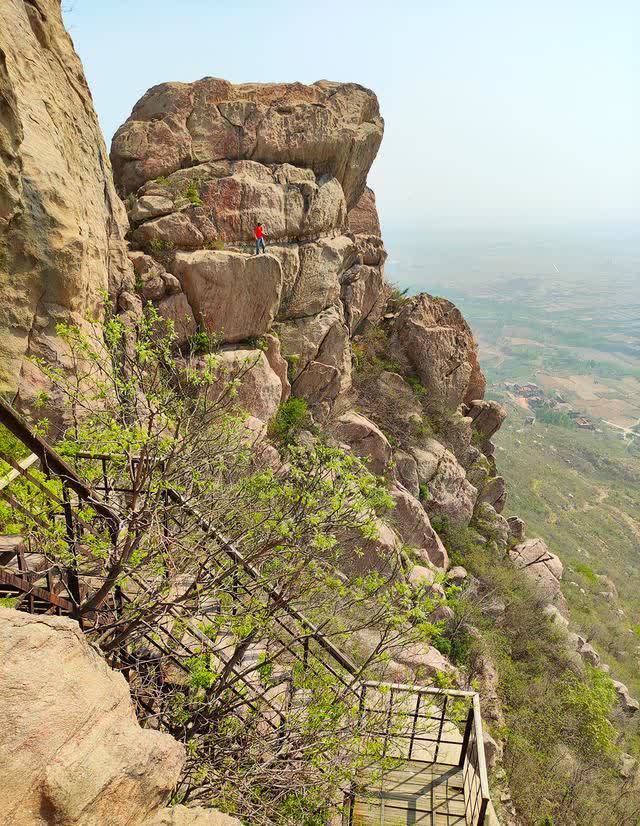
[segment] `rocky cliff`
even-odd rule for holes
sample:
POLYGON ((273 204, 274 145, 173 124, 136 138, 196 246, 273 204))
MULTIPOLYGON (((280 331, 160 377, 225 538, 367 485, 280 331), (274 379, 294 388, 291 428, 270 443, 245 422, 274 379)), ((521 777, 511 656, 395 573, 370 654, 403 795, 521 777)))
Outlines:
POLYGON ((119 293, 123 283, 133 282, 124 239, 127 227, 126 214, 115 191, 108 157, 81 64, 62 22, 59 0, 4 0, 0 36, 0 388, 28 402, 43 385, 42 378, 28 357, 37 356, 55 362, 61 357, 55 334, 55 323, 66 322, 87 326, 91 317, 99 317, 102 292, 119 293))
MULTIPOLYGON (((237 396, 259 438, 267 440, 267 425, 292 395, 308 403, 315 427, 299 437, 326 439, 357 455, 385 484, 395 506, 353 564, 354 569, 382 567, 391 556, 400 560, 405 579, 417 592, 425 589, 436 605, 430 620, 445 625, 455 618, 448 596, 464 589, 496 624, 505 623, 506 602, 449 557, 453 532, 471 530, 477 545, 521 570, 536 590, 535 609, 555 627, 566 629, 566 605, 561 593, 562 562, 538 539, 528 539, 522 521, 502 517, 508 491, 496 465, 493 438, 506 416, 500 405, 484 399, 485 385, 473 333, 455 305, 428 294, 406 297, 384 281, 385 252, 374 196, 365 181, 382 139, 383 123, 374 93, 356 84, 233 84, 217 78, 158 85, 145 94, 114 138, 111 155, 115 184, 80 63, 62 24, 58 0, 5 0, 0 38, 0 314, 0 371, 3 389, 28 405, 45 383, 29 357, 65 364, 54 326, 64 320, 95 332, 105 291, 133 325, 149 302, 174 325, 178 348, 196 350, 202 338, 220 346, 220 365, 231 370, 245 364, 237 396), (267 253, 254 255, 252 230, 259 221, 266 226, 267 253)), ((114 812, 125 823, 214 823, 210 815, 163 807, 185 756, 171 738, 137 727, 123 679, 110 671, 69 622, 52 617, 35 621, 4 610, 1 709, 10 736, 3 807, 16 822, 107 823, 114 812), (132 811, 117 809, 125 795, 132 811), (82 780, 69 787, 70 775, 82 780)), ((392 678, 466 682, 472 678, 440 651, 427 645, 399 647, 389 665, 392 678)), ((496 667, 486 656, 476 665, 487 717, 499 732, 504 726, 496 667)), ((584 661, 598 666, 597 655, 584 637, 569 634, 567 641, 584 661)), ((637 712, 637 704, 620 683, 617 691, 627 714, 637 712)), ((490 757, 498 758, 501 747, 487 737, 490 757)), ((355 541, 347 534, 340 539, 348 549, 355 541)))

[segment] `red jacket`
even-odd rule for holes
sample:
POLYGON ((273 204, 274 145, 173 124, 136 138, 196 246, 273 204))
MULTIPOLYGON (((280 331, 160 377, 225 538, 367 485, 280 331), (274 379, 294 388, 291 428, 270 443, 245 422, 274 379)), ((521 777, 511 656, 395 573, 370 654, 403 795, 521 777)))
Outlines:
POLYGON ((263 237, 264 231, 263 227, 261 225, 257 226, 254 231, 254 235, 256 239, 259 239, 263 237))

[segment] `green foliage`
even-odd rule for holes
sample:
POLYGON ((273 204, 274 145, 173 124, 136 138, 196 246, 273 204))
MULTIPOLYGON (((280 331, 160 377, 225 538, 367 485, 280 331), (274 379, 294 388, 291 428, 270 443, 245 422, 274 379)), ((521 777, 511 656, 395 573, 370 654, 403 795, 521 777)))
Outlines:
POLYGON ((591 586, 596 586, 600 583, 597 575, 590 566, 585 563, 578 562, 573 565, 574 570, 583 576, 591 586))
POLYGON ((10 609, 14 608, 18 602, 18 598, 6 597, 2 597, 0 600, 0 607, 10 609))
POLYGON ((428 502, 432 498, 431 493, 429 489, 428 483, 424 482, 419 484, 419 497, 422 502, 428 502))
POLYGON ((423 397, 427 392, 424 386, 417 377, 413 376, 406 376, 405 379, 410 386, 414 392, 418 397, 423 397))
POLYGON ((171 181, 167 177, 163 176, 160 176, 155 179, 154 178, 154 182, 160 186, 164 187, 168 187, 171 185, 171 181))
POLYGON ((203 202, 200 196, 198 180, 191 180, 185 188, 182 194, 192 205, 198 206, 202 206, 203 202))
POLYGON ((573 419, 565 412, 555 410, 548 406, 544 405, 535 409, 535 416, 537 421, 542 423, 551 424, 567 428, 575 429, 575 425, 573 419))
POLYGON ((174 246, 171 241, 159 238, 154 238, 149 241, 149 249, 153 252, 158 253, 167 252, 173 250, 174 246))
POLYGON ((220 239, 212 239, 206 241, 204 245, 206 249, 212 250, 216 250, 220 251, 225 249, 225 243, 220 239))
POLYGON ((200 330, 188 337, 188 344, 190 352, 194 355, 201 355, 215 352, 219 345, 219 339, 215 334, 205 330, 200 330))
POLYGON ((307 403, 303 398, 291 397, 286 401, 281 403, 275 415, 269 425, 269 435, 276 439, 284 444, 289 444, 294 441, 297 434, 311 425, 311 417, 307 403))
POLYGON ((457 618, 447 633, 451 636, 450 654, 457 663, 466 664, 473 679, 475 648, 480 644, 486 648, 497 668, 499 676, 498 688, 506 718, 506 727, 500 733, 505 745, 504 763, 511 791, 524 823, 539 824, 541 813, 572 826, 586 822, 599 822, 613 826, 616 818, 597 820, 597 799, 607 787, 612 795, 617 757, 616 733, 609 719, 616 698, 610 678, 598 669, 587 668, 583 676, 574 670, 564 633, 543 614, 544 601, 539 598, 524 575, 499 553, 494 541, 481 538, 476 526, 467 528, 452 525, 447 520, 434 518, 432 522, 454 561, 462 563, 481 583, 479 601, 462 593, 449 599, 457 618), (507 606, 504 618, 498 626, 481 608, 484 593, 492 597, 499 596, 507 606), (457 640, 456 632, 464 622, 481 629, 481 643, 471 638, 457 640))

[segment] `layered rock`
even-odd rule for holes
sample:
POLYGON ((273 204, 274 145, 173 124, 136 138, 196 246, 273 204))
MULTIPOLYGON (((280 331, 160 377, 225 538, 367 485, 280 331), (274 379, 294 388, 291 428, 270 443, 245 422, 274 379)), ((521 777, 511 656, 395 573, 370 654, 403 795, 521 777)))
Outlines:
POLYGON ((225 80, 208 77, 193 83, 164 83, 150 89, 135 106, 129 119, 115 135, 110 155, 122 194, 133 192, 148 181, 199 164, 221 160, 251 160, 265 164, 286 163, 336 178, 344 191, 350 208, 357 203, 364 189, 367 173, 382 140, 383 125, 375 95, 361 86, 320 81, 310 86, 299 84, 232 84, 225 80))
POLYGON ((76 622, 60 617, 37 617, 0 607, 0 720, 2 731, 0 803, 5 821, 18 826, 58 823, 68 826, 118 826, 122 824, 197 824, 201 826, 231 826, 239 822, 210 811, 180 807, 176 810, 164 808, 185 762, 184 747, 167 734, 138 726, 125 677, 109 668, 101 656, 89 645, 76 622))
POLYGON ((126 256, 124 237, 127 229, 126 214, 113 185, 110 164, 80 60, 63 25, 59 0, 8 0, 3 4, 0 42, 0 272, 0 390, 19 394, 19 399, 27 404, 44 384, 42 376, 25 358, 35 356, 59 363, 61 349, 55 334, 55 323, 64 322, 87 327, 86 318, 100 316, 103 292, 116 296, 125 287, 133 286, 133 274, 126 256))
POLYGON ((316 416, 322 418, 349 389, 351 362, 348 338, 365 324, 380 317, 384 303, 383 268, 385 257, 372 192, 364 193, 367 172, 380 144, 383 125, 374 93, 354 84, 247 84, 236 86, 220 79, 206 78, 193 84, 167 83, 153 88, 140 100, 114 138, 111 154, 119 190, 126 195, 132 227, 130 238, 139 255, 151 256, 166 273, 178 278, 184 298, 162 295, 162 274, 145 278, 140 290, 143 299, 155 302, 165 317, 182 321, 178 344, 187 340, 193 319, 198 328, 215 334, 222 343, 239 345, 276 329, 288 362, 293 394, 307 398, 316 416), (266 228, 267 254, 253 257, 253 229, 260 221, 266 228), (356 214, 365 210, 369 218, 354 225, 356 214))

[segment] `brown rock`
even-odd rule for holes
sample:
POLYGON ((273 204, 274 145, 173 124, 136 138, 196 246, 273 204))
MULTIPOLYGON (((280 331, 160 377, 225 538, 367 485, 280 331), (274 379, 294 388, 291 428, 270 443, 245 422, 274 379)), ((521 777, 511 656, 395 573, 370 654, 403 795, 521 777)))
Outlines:
POLYGON ((151 88, 135 106, 129 120, 120 127, 113 140, 111 155, 118 186, 125 193, 134 191, 144 183, 159 176, 167 176, 184 166, 224 159, 233 160, 250 159, 265 164, 288 163, 337 178, 351 207, 357 203, 364 189, 367 173, 380 145, 383 127, 374 93, 359 86, 320 81, 310 86, 299 84, 244 84, 235 86, 221 79, 205 78, 194 83, 167 83, 151 88))
POLYGON ((257 419, 268 422, 276 412, 281 402, 283 391, 281 380, 271 367, 265 354, 259 350, 225 350, 218 355, 222 382, 233 381, 236 386, 236 401, 241 408, 257 419))
POLYGON ((241 822, 235 818, 217 811, 200 807, 189 807, 182 805, 178 805, 164 809, 153 818, 146 826, 241 826, 241 822))
POLYGON ((510 537, 520 542, 520 541, 524 540, 526 532, 526 526, 524 522, 521 518, 514 516, 507 519, 508 528, 510 537))
POLYGON ((222 342, 233 343, 264 334, 270 329, 278 308, 282 286, 282 271, 278 260, 270 255, 248 256, 236 252, 205 250, 199 250, 194 252, 180 252, 175 255, 173 267, 175 273, 181 281, 197 321, 205 328, 219 336, 222 342))
POLYGON ((499 476, 487 480, 484 484, 477 501, 487 503, 493 506, 497 513, 502 513, 506 502, 507 489, 506 491, 506 483, 503 477, 499 476))
POLYGON ((285 401, 290 397, 291 391, 291 387, 288 376, 288 365, 281 353, 281 345, 278 337, 268 333, 265 338, 267 344, 265 355, 270 367, 278 377, 282 387, 281 402, 285 401))
POLYGON ((403 451, 395 451, 393 458, 395 465, 395 475, 400 484, 410 492, 416 499, 419 495, 419 481, 417 469, 417 463, 414 457, 408 453, 403 451))
POLYGON ((540 539, 528 539, 511 549, 509 554, 516 567, 522 569, 526 574, 537 586, 542 594, 565 615, 567 611, 566 602, 561 592, 560 583, 563 573, 563 565, 559 558, 554 554, 550 552, 545 542, 540 539))
POLYGON ((332 239, 324 239, 314 243, 299 245, 299 269, 294 283, 289 294, 284 296, 279 317, 293 318, 309 316, 316 314, 336 303, 340 296, 340 281, 342 274, 353 262, 357 254, 355 244, 346 236, 339 236, 332 239))
POLYGON ((182 346, 186 344, 191 336, 197 332, 198 327, 191 307, 184 293, 178 293, 165 298, 161 300, 158 306, 158 313, 164 318, 172 323, 175 336, 175 341, 178 346, 182 346))
POLYGON ((277 328, 284 356, 292 363, 291 377, 292 391, 294 395, 306 398, 313 407, 320 405, 327 409, 351 386, 351 360, 348 331, 340 307, 330 307, 317 315, 277 324, 277 328))
POLYGON ((115 826, 125 823, 136 826, 148 823, 169 796, 179 776, 185 759, 184 748, 168 735, 138 726, 125 677, 111 670, 94 649, 90 647, 76 623, 63 617, 37 617, 0 607, 0 719, 3 743, 0 760, 3 781, 0 792, 3 819, 14 826, 34 826, 57 823, 67 826, 115 826))
POLYGON ((387 470, 392 457, 392 448, 382 431, 372 422, 360 414, 351 411, 339 417, 333 428, 333 433, 336 438, 350 446, 354 453, 365 459, 368 469, 376 475, 383 475, 387 470))
POLYGON ((131 210, 129 210, 128 215, 131 222, 138 223, 149 219, 166 215, 173 211, 175 207, 172 199, 158 195, 147 195, 137 199, 131 210))
POLYGON ((385 297, 383 286, 383 275, 380 267, 357 264, 344 273, 341 280, 342 287, 341 296, 345 311, 346 320, 352 335, 356 333, 366 322, 377 323, 380 319, 384 307, 385 297))
POLYGON ((430 515, 445 515, 455 524, 468 525, 472 517, 477 497, 477 491, 466 478, 465 472, 452 453, 436 440, 426 439, 421 448, 411 447, 409 451, 416 461, 419 481, 428 487, 429 496, 424 502, 425 508, 430 515))
POLYGON ((394 338, 402 348, 429 393, 426 400, 428 407, 435 411, 446 411, 455 409, 461 404, 484 396, 485 382, 478 363, 477 347, 471 331, 460 312, 451 302, 422 293, 406 303, 401 310, 395 324, 394 338))
POLYGON ((18 401, 27 401, 44 379, 26 357, 35 356, 62 365, 62 349, 54 332, 57 321, 77 324, 91 336, 94 330, 84 319, 101 315, 103 293, 109 291, 114 299, 123 287, 133 288, 133 272, 126 256, 124 237, 128 224, 124 207, 114 191, 106 150, 82 67, 62 23, 60 4, 57 0, 39 0, 35 3, 3 2, 0 40, 0 230, 0 391, 19 394, 18 401))
MULTIPOLYGON (((315 176, 312 170, 285 164, 267 166, 250 160, 242 161, 221 160, 177 170, 164 181, 163 195, 150 195, 158 191, 156 182, 150 181, 139 190, 136 205, 130 215, 140 217, 146 209, 148 219, 154 217, 146 206, 151 198, 158 206, 162 201, 164 213, 175 212, 192 227, 192 234, 197 241, 201 236, 208 245, 214 242, 254 244, 254 227, 259 222, 265 226, 268 244, 292 239, 308 239, 332 232, 345 224, 346 205, 341 185, 334 177, 315 176)), ((149 228, 141 229, 134 235, 141 243, 150 240, 149 228)), ((189 236, 183 240, 175 239, 175 246, 197 246, 189 236)))
POLYGON ((466 411, 466 415, 472 419, 474 429, 484 437, 489 440, 499 429, 507 416, 507 412, 505 408, 495 401, 478 399, 470 402, 467 407, 466 411))
POLYGON ((359 234, 377 236, 382 236, 376 204, 375 194, 371 188, 366 187, 360 198, 353 208, 349 210, 347 217, 347 221, 349 229, 352 233, 359 234))
POLYGON ((438 535, 432 527, 427 514, 419 501, 404 488, 396 484, 390 490, 395 506, 391 516, 394 525, 398 534, 404 543, 413 548, 431 564, 441 569, 447 569, 449 562, 447 552, 438 535))

